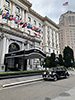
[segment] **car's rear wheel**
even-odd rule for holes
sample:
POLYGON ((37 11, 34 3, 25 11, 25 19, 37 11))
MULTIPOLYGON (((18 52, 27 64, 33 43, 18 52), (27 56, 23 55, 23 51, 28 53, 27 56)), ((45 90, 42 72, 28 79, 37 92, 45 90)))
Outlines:
POLYGON ((58 76, 54 75, 54 81, 57 81, 57 77, 58 76))

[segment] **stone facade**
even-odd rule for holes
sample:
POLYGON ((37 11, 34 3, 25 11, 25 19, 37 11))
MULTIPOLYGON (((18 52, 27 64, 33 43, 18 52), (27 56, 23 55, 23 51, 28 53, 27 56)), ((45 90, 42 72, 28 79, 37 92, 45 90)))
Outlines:
POLYGON ((59 34, 60 44, 60 49, 61 53, 62 53, 66 45, 67 46, 68 46, 73 49, 74 53, 74 58, 75 56, 75 12, 69 11, 65 13, 60 16, 59 23, 59 28, 60 26, 59 30, 59 34))
MULTIPOLYGON (((34 48, 36 48, 47 54, 48 56, 52 53, 54 52, 57 56, 60 52, 59 45, 59 36, 58 31, 59 27, 52 21, 47 17, 43 17, 33 10, 31 8, 32 4, 29 1, 25 0, 1 0, 0 3, 0 5, 2 13, 0 15, 0 48, 1 46, 0 53, 0 66, 3 66, 4 64, 5 53, 6 54, 7 54, 13 51, 22 50, 28 50, 34 48), (12 47, 12 50, 9 48, 12 47)), ((33 65, 33 69, 36 65, 35 64, 39 65, 40 63, 40 62, 39 58, 28 59, 27 62, 27 68, 30 69, 31 67, 31 70, 33 65)))

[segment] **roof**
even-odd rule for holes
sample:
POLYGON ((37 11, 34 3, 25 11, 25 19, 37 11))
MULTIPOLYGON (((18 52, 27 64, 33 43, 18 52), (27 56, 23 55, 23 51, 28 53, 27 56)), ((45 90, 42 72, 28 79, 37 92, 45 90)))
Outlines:
POLYGON ((59 29, 59 26, 54 22, 46 16, 44 17, 44 21, 47 21, 53 25, 57 28, 59 29))
POLYGON ((45 22, 43 21, 47 21, 53 25, 57 28, 59 28, 59 26, 49 18, 46 16, 44 17, 37 13, 37 12, 30 8, 30 13, 37 17, 38 18, 42 21, 45 22))
POLYGON ((27 0, 23 0, 25 3, 31 7, 33 5, 27 0))
POLYGON ((41 20, 44 21, 43 16, 42 16, 32 9, 30 8, 29 10, 31 14, 32 14, 41 20))
POLYGON ((69 14, 75 14, 75 12, 71 11, 68 11, 64 13, 60 16, 63 16, 69 14))

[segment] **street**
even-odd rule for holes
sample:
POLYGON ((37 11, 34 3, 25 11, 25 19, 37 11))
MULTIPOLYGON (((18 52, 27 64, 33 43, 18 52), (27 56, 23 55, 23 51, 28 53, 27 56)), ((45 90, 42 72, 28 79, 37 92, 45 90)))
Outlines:
POLYGON ((26 85, 22 84, 24 85, 15 86, 4 88, 0 90, 0 100, 52 100, 53 98, 57 98, 55 97, 62 95, 60 94, 64 94, 64 92, 69 90, 74 87, 75 87, 75 76, 73 75, 72 75, 67 79, 62 79, 55 82, 51 81, 44 81, 44 80, 36 82, 29 84, 24 84, 26 85))

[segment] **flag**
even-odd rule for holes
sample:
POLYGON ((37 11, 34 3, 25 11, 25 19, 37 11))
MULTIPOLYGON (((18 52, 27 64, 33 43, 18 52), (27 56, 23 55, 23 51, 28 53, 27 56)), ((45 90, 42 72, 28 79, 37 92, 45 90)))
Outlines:
POLYGON ((37 33, 34 33, 36 37, 37 37, 37 33))
POLYGON ((34 33, 36 37, 41 37, 40 33, 34 33))
POLYGON ((27 23, 24 23, 22 27, 23 28, 25 28, 27 25, 27 23))
POLYGON ((68 2, 63 3, 63 6, 67 6, 68 4, 68 2))
POLYGON ((24 24, 22 20, 19 24, 19 25, 23 25, 24 24))
POLYGON ((6 14, 7 13, 3 13, 2 15, 2 19, 4 19, 6 14))
POLYGON ((3 19, 8 19, 9 17, 9 12, 5 13, 3 13, 2 16, 3 19))
POLYGON ((14 21, 15 21, 15 24, 19 24, 21 20, 20 20, 16 18, 14 21))
POLYGON ((40 33, 41 29, 37 28, 36 29, 35 31, 40 33))
POLYGON ((6 19, 10 18, 9 17, 9 12, 7 12, 5 18, 6 19))
POLYGON ((28 29, 32 29, 32 26, 29 22, 27 26, 28 29))
POLYGON ((9 20, 12 21, 13 19, 13 15, 9 15, 9 20))
POLYGON ((16 21, 16 17, 13 17, 13 20, 16 21))
POLYGON ((36 28, 35 25, 34 27, 33 25, 32 30, 34 30, 35 32, 36 28))

